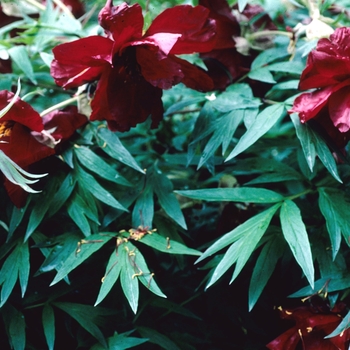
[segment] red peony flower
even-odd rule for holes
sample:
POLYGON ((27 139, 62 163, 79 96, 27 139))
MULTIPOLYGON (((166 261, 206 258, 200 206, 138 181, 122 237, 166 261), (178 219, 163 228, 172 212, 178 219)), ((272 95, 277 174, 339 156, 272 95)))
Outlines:
POLYGON ((143 35, 143 19, 141 7, 137 4, 130 6, 125 3, 119 6, 112 6, 112 1, 108 0, 106 5, 99 14, 99 22, 105 30, 106 37, 92 36, 72 42, 59 45, 53 49, 54 57, 51 68, 51 73, 57 84, 66 88, 76 87, 89 82, 98 81, 94 97, 91 104, 92 109, 91 120, 107 120, 109 128, 114 131, 125 131, 152 116, 152 127, 156 127, 163 116, 162 89, 169 89, 180 82, 193 89, 204 91, 210 91, 213 87, 213 82, 202 69, 174 55, 210 51, 215 45, 215 21, 208 19, 209 11, 201 6, 194 7, 186 5, 179 6, 166 10, 155 19, 147 31, 143 35))
POLYGON ((267 14, 260 16, 264 10, 258 5, 247 5, 241 15, 235 9, 230 7, 225 0, 199 0, 199 4, 210 10, 210 18, 215 19, 217 27, 217 40, 213 50, 200 55, 208 69, 208 72, 214 81, 215 89, 223 90, 230 84, 248 72, 251 64, 258 52, 250 50, 249 43, 242 36, 241 29, 239 23, 244 20, 247 22, 258 15, 261 17, 250 26, 250 31, 257 31, 261 29, 275 30, 276 28, 267 14))
POLYGON ((302 94, 295 99, 293 107, 289 112, 299 113, 300 120, 304 123, 311 119, 314 119, 322 124, 328 124, 331 128, 330 132, 326 129, 330 135, 337 144, 345 146, 349 139, 350 123, 350 49, 349 42, 350 28, 337 28, 329 39, 320 39, 315 50, 310 53, 308 57, 306 67, 302 73, 299 88, 303 90, 314 88, 318 90, 302 94))
POLYGON ((297 345, 301 342, 304 350, 347 350, 349 345, 350 333, 350 329, 335 337, 325 339, 325 337, 333 332, 342 320, 340 313, 344 312, 345 306, 343 303, 338 303, 332 310, 328 311, 317 308, 318 307, 306 306, 300 307, 290 310, 279 308, 281 316, 281 318, 295 321, 295 326, 291 328, 272 341, 266 347, 271 350, 292 350, 296 349, 297 345))
MULTIPOLYGON (((81 114, 77 113, 76 107, 71 107, 66 111, 56 111, 47 116, 42 119, 38 113, 27 103, 18 98, 11 108, 0 120, 0 150, 20 167, 25 170, 30 166, 40 160, 56 153, 55 149, 47 145, 46 139, 50 139, 49 133, 51 133, 51 145, 54 137, 57 140, 65 140, 72 136, 75 130, 86 123, 87 118, 81 114)), ((22 207, 25 203, 28 194, 19 186, 11 182, 5 177, 4 184, 6 189, 13 203, 18 207, 22 207)), ((6 107, 12 99, 14 94, 7 91, 0 91, 0 110, 6 107)))

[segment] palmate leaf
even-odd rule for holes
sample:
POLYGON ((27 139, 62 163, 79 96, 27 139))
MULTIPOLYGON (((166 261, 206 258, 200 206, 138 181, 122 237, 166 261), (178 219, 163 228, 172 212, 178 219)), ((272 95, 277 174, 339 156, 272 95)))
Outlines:
POLYGON ((196 263, 213 254, 230 244, 230 246, 219 263, 214 270, 206 288, 208 288, 212 285, 236 262, 236 266, 230 284, 236 278, 246 263, 267 229, 273 216, 281 204, 279 203, 255 216, 226 234, 205 251, 201 257, 196 262, 196 263))
POLYGON ((274 105, 269 106, 259 113, 254 122, 246 132, 241 138, 233 150, 226 159, 225 162, 233 158, 244 151, 252 145, 261 137, 267 132, 283 117, 285 113, 285 109, 284 104, 279 103, 274 105))
POLYGON ((283 234, 297 262, 302 269, 312 289, 314 285, 314 269, 311 249, 306 229, 302 219, 300 211, 294 202, 286 199, 281 208, 280 217, 283 234))

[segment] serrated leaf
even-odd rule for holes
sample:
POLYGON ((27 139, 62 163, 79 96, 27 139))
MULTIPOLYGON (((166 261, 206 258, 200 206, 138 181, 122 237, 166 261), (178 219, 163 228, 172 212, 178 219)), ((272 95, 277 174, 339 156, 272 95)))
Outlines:
POLYGON ((255 305, 267 283, 273 272, 277 262, 282 255, 283 251, 283 245, 281 241, 278 237, 273 237, 265 244, 256 262, 252 275, 249 288, 249 311, 251 311, 255 305))
POLYGON ((94 308, 88 305, 84 305, 75 303, 63 302, 56 302, 51 304, 59 308, 68 314, 73 318, 87 331, 92 335, 107 349, 107 344, 105 339, 102 333, 98 327, 94 322, 94 317, 97 312, 98 314, 98 307, 94 308))
POLYGON ((49 350, 54 350, 55 336, 55 322, 54 313, 53 309, 50 304, 45 304, 43 308, 42 318, 42 322, 45 336, 46 340, 49 350))
POLYGON ((107 180, 123 185, 128 186, 133 186, 114 169, 101 158, 88 148, 82 146, 74 149, 74 152, 77 156, 81 164, 88 169, 98 175, 107 180))
POLYGON ((316 156, 316 150, 315 146, 313 142, 313 133, 312 133, 310 128, 305 124, 301 124, 301 123, 297 114, 293 112, 293 114, 289 115, 295 127, 297 136, 301 144, 306 161, 309 167, 311 172, 312 172, 314 167, 316 156))
POLYGON ((238 187, 234 188, 225 188, 207 189, 191 190, 175 191, 175 193, 179 194, 186 197, 199 200, 214 201, 228 201, 237 202, 260 203, 273 203, 282 201, 284 197, 276 192, 269 190, 260 188, 244 187, 238 187))
POLYGON ((100 200, 102 202, 114 208, 124 211, 129 211, 121 205, 114 197, 97 182, 93 176, 87 173, 80 168, 79 167, 78 174, 78 180, 80 184, 96 198, 100 200))
POLYGON ((122 144, 117 136, 106 128, 99 128, 98 133, 97 142, 103 151, 113 158, 134 169, 144 174, 144 172, 137 163, 130 153, 122 144))
POLYGON ((280 216, 282 231, 284 236, 296 260, 302 269, 312 289, 314 285, 314 269, 311 249, 306 229, 302 219, 300 211, 294 202, 287 200, 282 204, 280 216))
POLYGON ((173 240, 168 240, 164 237, 156 233, 147 234, 140 239, 139 242, 143 243, 155 249, 165 253, 173 254, 177 254, 192 255, 197 256, 201 255, 201 252, 191 248, 189 248, 182 244, 173 240))
POLYGON ((49 286, 51 286, 57 283, 70 273, 73 270, 83 262, 91 255, 98 250, 113 237, 113 233, 106 232, 108 233, 98 234, 89 236, 89 240, 84 241, 80 248, 80 251, 74 250, 71 253, 62 265, 58 271, 54 279, 49 286))
MULTIPOLYGON (((232 277, 230 283, 236 278, 246 263, 267 229, 274 214, 280 206, 280 204, 276 204, 270 208, 250 219, 243 224, 237 227, 235 230, 241 233, 239 237, 229 248, 224 255, 220 262, 216 267, 206 287, 207 289, 212 285, 236 262, 236 266, 232 277)), ((208 251, 211 247, 204 253, 208 256, 208 251)))
POLYGON ((285 109, 283 104, 276 104, 266 108, 261 112, 259 113, 254 122, 241 138, 233 150, 226 159, 225 162, 233 158, 244 151, 252 145, 261 137, 275 125, 284 115, 285 109))

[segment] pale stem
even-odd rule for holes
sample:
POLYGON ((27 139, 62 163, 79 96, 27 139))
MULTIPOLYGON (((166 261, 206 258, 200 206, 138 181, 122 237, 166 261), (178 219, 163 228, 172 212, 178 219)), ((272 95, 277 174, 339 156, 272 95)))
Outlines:
POLYGON ((60 0, 53 0, 53 1, 63 12, 69 16, 69 17, 74 18, 73 14, 71 12, 67 6, 60 0))
POLYGON ((84 96, 86 95, 84 94, 80 94, 82 95, 75 96, 67 100, 61 102, 41 112, 40 115, 42 117, 54 111, 64 107, 78 101, 84 96))
POLYGON ((257 32, 250 34, 247 38, 248 40, 255 39, 262 37, 273 35, 279 35, 286 36, 292 39, 293 38, 293 34, 294 33, 282 31, 265 30, 257 32))
POLYGON ((24 1, 31 5, 39 9, 40 10, 44 11, 46 8, 46 7, 37 1, 35 0, 26 0, 24 1))

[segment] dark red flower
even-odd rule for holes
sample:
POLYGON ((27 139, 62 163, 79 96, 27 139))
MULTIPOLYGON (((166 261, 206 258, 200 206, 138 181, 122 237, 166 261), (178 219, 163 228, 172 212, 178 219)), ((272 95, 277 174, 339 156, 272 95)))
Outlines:
POLYGON ((321 120, 325 118, 329 118, 333 128, 337 130, 338 137, 333 141, 343 143, 349 141, 350 119, 350 47, 349 42, 350 28, 337 28, 329 39, 320 39, 315 50, 310 53, 308 57, 306 67, 303 72, 300 79, 299 88, 303 90, 314 88, 318 90, 302 94, 295 99, 293 107, 290 112, 299 113, 300 120, 304 123, 311 119, 321 120))
POLYGON ((66 5, 75 17, 78 18, 84 15, 85 12, 84 5, 80 0, 63 0, 62 2, 66 5))
POLYGON ((334 337, 325 339, 326 336, 332 333, 343 319, 341 315, 345 308, 345 304, 339 302, 333 309, 328 311, 317 308, 318 307, 306 306, 300 307, 290 310, 279 308, 281 318, 295 321, 295 326, 291 328, 272 341, 267 346, 267 348, 273 350, 292 350, 296 349, 297 345, 301 342, 304 350, 347 350, 349 345, 350 333, 350 328, 341 334, 334 337))
POLYGON ((179 6, 166 10, 155 19, 147 31, 143 35, 143 19, 141 7, 137 4, 130 6, 125 3, 119 6, 113 6, 112 1, 108 0, 106 5, 99 14, 99 22, 105 30, 106 37, 92 36, 69 43, 59 45, 53 49, 54 57, 51 68, 51 73, 57 84, 66 88, 76 87, 86 83, 98 80, 95 95, 91 104, 92 108, 91 120, 107 120, 110 130, 126 131, 138 123, 145 121, 148 116, 152 115, 152 126, 155 127, 163 117, 163 108, 161 98, 163 89, 168 89, 181 82, 191 88, 204 91, 210 91, 213 87, 213 82, 202 69, 174 55, 197 52, 210 51, 215 45, 215 21, 208 19, 209 11, 201 6, 192 7, 187 5, 179 6))
MULTIPOLYGON (((76 107, 70 107, 65 111, 56 111, 42 118, 29 104, 23 101, 18 98, 11 108, 0 120, 0 150, 13 161, 24 170, 28 170, 28 167, 42 159, 57 153, 54 148, 53 139, 60 141, 64 141, 71 137, 75 130, 86 123, 87 118, 81 114, 77 113, 76 107), (51 140, 51 147, 48 146, 47 139, 51 140)), ((11 182, 5 177, 4 184, 6 189, 13 203, 18 207, 22 207, 25 203, 27 193, 19 186, 11 182)), ((5 91, 0 91, 0 110, 7 106, 15 95, 11 92, 5 91)))
MULTIPOLYGON (((261 17, 251 25, 249 30, 252 32, 262 29, 274 30, 276 28, 267 14, 261 15, 264 10, 258 5, 247 5, 242 14, 238 14, 236 7, 232 8, 227 4, 226 0, 199 0, 199 4, 210 10, 210 18, 215 19, 217 27, 217 39, 216 44, 213 50, 200 55, 208 69, 208 73, 212 77, 216 89, 223 90, 234 81, 248 72, 251 64, 258 52, 249 49, 249 43, 242 37, 241 29, 239 24, 244 18, 246 22, 259 15, 261 17), (241 47, 243 42, 246 48, 241 47)), ((266 37, 262 39, 266 40, 266 37)))

